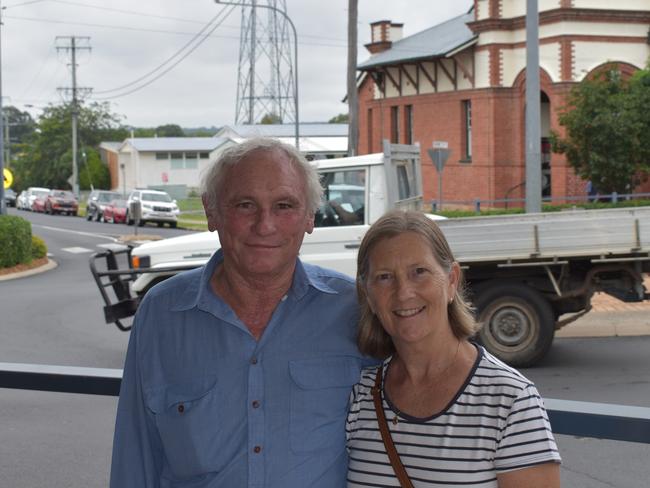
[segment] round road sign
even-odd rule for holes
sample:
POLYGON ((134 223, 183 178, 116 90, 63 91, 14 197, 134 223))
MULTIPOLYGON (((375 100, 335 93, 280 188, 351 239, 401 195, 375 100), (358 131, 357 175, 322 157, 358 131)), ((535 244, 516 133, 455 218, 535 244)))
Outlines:
POLYGON ((5 189, 10 188, 13 182, 13 176, 10 170, 6 168, 3 168, 4 186, 5 189))

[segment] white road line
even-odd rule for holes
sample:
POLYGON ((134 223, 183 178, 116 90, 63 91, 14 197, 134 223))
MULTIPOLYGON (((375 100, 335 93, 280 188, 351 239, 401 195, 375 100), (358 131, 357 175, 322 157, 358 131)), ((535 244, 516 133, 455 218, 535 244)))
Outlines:
POLYGON ((74 254, 89 253, 94 251, 91 249, 86 248, 82 247, 70 247, 68 248, 63 248, 60 250, 74 254))
POLYGON ((44 229, 81 235, 93 237, 97 237, 106 239, 110 240, 114 242, 119 242, 116 238, 111 236, 102 234, 71 230, 42 225, 32 224, 32 227, 39 227, 44 229))

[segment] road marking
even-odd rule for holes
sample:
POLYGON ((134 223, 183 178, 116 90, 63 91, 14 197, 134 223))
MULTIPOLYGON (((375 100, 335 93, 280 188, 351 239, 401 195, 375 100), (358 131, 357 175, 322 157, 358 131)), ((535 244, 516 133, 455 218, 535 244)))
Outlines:
POLYGON ((60 250, 75 254, 85 253, 89 253, 94 251, 91 249, 86 248, 82 247, 71 247, 67 248, 63 248, 60 250))
POLYGON ((32 227, 38 227, 50 230, 75 234, 80 235, 103 238, 110 240, 117 243, 118 239, 117 238, 107 235, 102 234, 71 230, 42 225, 36 225, 32 224, 32 227))

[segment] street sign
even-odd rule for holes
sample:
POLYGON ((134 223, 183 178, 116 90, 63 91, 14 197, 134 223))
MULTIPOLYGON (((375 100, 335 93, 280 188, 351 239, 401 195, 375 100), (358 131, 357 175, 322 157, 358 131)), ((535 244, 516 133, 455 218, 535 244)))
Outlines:
MULTIPOLYGON (((436 147, 428 149, 428 153, 438 173, 441 173, 449 156, 449 152, 448 148, 441 147, 437 148, 436 147)), ((447 144, 446 142, 443 144, 447 144)))
POLYGON ((442 209, 442 173, 450 152, 449 150, 447 141, 433 141, 432 148, 428 149, 428 153, 438 173, 438 209, 442 209))
POLYGON ((4 189, 6 189, 10 188, 13 182, 13 176, 10 170, 6 168, 3 168, 4 189))
POLYGON ((448 142, 446 141, 433 141, 432 146, 435 149, 448 149, 448 142))

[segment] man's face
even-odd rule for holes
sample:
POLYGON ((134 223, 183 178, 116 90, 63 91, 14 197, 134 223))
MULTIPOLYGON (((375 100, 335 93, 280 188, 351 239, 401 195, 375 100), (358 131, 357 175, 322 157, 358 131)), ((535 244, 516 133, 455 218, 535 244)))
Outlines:
POLYGON ((246 279, 263 279, 294 271, 293 267, 305 234, 313 231, 313 212, 307 208, 304 179, 282 152, 257 151, 228 170, 222 192, 218 197, 219 207, 216 211, 207 210, 209 230, 218 232, 224 255, 224 264, 246 279))

